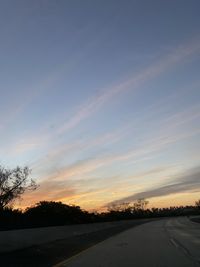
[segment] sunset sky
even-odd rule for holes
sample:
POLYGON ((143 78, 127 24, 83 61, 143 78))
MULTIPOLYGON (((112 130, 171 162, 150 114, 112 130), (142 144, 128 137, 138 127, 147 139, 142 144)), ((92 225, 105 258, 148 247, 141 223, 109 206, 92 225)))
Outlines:
POLYGON ((164 207, 172 205, 180 205, 193 204, 200 196, 200 14, 200 0, 194 0, 150 0, 96 0, 20 1, 0 1, 0 88, 1 92, 0 103, 0 163, 5 167, 28 166, 32 169, 32 176, 40 186, 35 192, 27 192, 17 205, 23 208, 42 200, 52 200, 79 205, 86 210, 101 209, 111 204, 132 201, 144 197, 150 201, 150 206, 164 207))

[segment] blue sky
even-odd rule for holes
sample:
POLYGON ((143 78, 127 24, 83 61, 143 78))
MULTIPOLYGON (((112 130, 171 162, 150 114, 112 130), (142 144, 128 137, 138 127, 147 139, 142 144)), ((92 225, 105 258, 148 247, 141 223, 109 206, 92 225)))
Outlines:
POLYGON ((161 1, 89 1, 3 1, 0 5, 0 31, 1 35, 0 52, 0 88, 1 92, 0 107, 0 164, 11 167, 28 165, 32 170, 32 175, 41 186, 34 192, 28 192, 18 204, 22 207, 32 204, 40 200, 59 200, 69 203, 75 203, 86 209, 98 209, 114 202, 122 202, 127 199, 131 201, 143 196, 148 197, 152 206, 168 206, 174 204, 192 204, 199 197, 200 185, 199 165, 200 107, 200 36, 199 29, 200 23, 199 12, 200 4, 198 0, 186 1, 177 0, 161 1))

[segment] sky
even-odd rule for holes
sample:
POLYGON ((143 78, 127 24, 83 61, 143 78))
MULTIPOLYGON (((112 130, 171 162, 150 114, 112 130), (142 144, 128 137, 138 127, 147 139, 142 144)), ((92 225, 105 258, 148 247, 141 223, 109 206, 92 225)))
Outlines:
POLYGON ((34 1, 1 1, 0 6, 0 96, 0 164, 10 168, 17 166, 27 166, 32 169, 32 176, 40 186, 33 192, 29 191, 15 204, 22 208, 43 200, 61 201, 68 204, 76 204, 87 210, 101 210, 116 203, 130 202, 142 198, 148 198, 150 206, 162 207, 193 204, 200 196, 200 29, 200 2, 196 0, 185 1, 181 0, 108 0, 94 1, 86 0, 34 1))

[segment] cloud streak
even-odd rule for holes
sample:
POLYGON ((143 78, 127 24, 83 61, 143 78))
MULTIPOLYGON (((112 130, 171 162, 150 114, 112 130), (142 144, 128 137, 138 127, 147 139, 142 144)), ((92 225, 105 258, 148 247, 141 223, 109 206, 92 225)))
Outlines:
MULTIPOLYGON (((24 139, 26 143, 18 144, 16 148, 16 152, 19 153, 23 152, 24 153, 30 150, 36 149, 44 146, 59 135, 64 133, 76 127, 83 121, 91 116, 103 106, 107 102, 117 95, 121 93, 126 92, 129 90, 135 90, 139 88, 143 83, 157 77, 161 73, 165 71, 171 67, 200 51, 200 40, 193 40, 175 49, 170 53, 140 72, 135 74, 130 78, 114 86, 109 87, 101 91, 96 95, 87 100, 87 101, 77 108, 77 110, 72 118, 65 122, 60 126, 58 125, 54 127, 54 131, 50 131, 49 126, 42 130, 38 136, 37 135, 32 138, 24 139)), ((59 72, 55 72, 55 75, 43 81, 39 87, 44 91, 49 88, 49 86, 57 80, 60 74, 59 72)), ((38 94, 34 92, 35 95, 29 97, 27 103, 29 103, 31 99, 38 94)))
POLYGON ((72 197, 76 195, 76 191, 73 186, 70 185, 65 182, 67 181, 44 181, 46 182, 41 182, 40 185, 36 191, 28 192, 28 191, 24 194, 23 199, 23 201, 20 201, 19 205, 21 208, 24 207, 29 206, 39 201, 44 201, 42 200, 51 201, 58 201, 62 198, 72 197))
POLYGON ((153 78, 154 78, 171 67, 182 61, 188 57, 193 55, 196 53, 200 52, 200 40, 192 40, 190 42, 180 46, 164 57, 160 60, 154 63, 145 69, 138 73, 137 73, 127 80, 120 83, 112 87, 108 87, 98 94, 90 99, 85 103, 81 106, 78 109, 74 116, 60 127, 57 132, 57 133, 61 134, 73 128, 96 112, 102 105, 115 96, 120 93, 124 92, 128 90, 134 90, 138 88, 141 84, 148 81, 153 78))
POLYGON ((178 176, 169 184, 164 185, 156 188, 151 189, 131 195, 127 197, 117 200, 107 204, 108 207, 111 204, 117 204, 125 202, 131 202, 141 198, 151 198, 165 196, 178 193, 196 191, 200 192, 200 167, 199 167, 192 169, 178 176))
POLYGON ((99 168, 108 166, 114 164, 119 164, 124 162, 126 163, 128 162, 134 164, 138 162, 144 161, 149 159, 149 157, 155 157, 157 153, 164 150, 168 146, 182 140, 192 137, 192 136, 200 134, 200 128, 195 131, 182 132, 178 134, 170 133, 170 128, 168 127, 168 132, 166 132, 167 129, 163 129, 163 133, 149 140, 141 146, 137 148, 133 148, 123 153, 112 155, 104 155, 100 157, 96 158, 90 158, 78 161, 62 169, 58 170, 53 174, 44 179, 65 180, 78 177, 95 171, 99 168))

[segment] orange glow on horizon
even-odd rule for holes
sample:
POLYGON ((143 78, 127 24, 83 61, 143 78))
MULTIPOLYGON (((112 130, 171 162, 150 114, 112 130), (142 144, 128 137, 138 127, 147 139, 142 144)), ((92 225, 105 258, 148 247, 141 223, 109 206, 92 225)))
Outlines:
MULTIPOLYGON (((156 197, 148 199, 149 203, 147 207, 150 208, 166 208, 172 206, 178 206, 195 205, 195 201, 199 199, 200 197, 199 192, 193 192, 191 193, 188 192, 184 193, 180 193, 166 196, 156 197)), ((90 193, 78 194, 72 197, 68 197, 54 200, 52 199, 47 201, 60 201, 66 204, 71 205, 75 205, 79 206, 83 209, 89 211, 94 211, 103 212, 107 210, 105 206, 106 204, 103 199, 95 199, 95 191, 90 193), (88 200, 89 195, 90 196, 90 200, 88 200), (91 200, 91 198, 92 194, 93 196, 91 200), (83 198, 82 202, 81 198, 83 198)), ((45 200, 45 196, 44 198, 40 200, 34 199, 29 200, 27 203, 25 198, 23 201, 19 202, 14 205, 15 208, 18 208, 23 210, 27 207, 33 206, 34 205, 38 202, 44 200, 45 200)))

